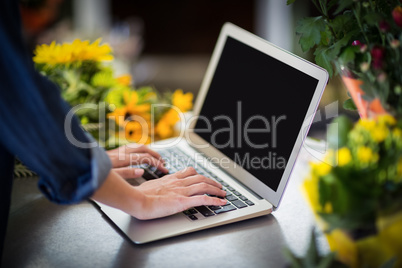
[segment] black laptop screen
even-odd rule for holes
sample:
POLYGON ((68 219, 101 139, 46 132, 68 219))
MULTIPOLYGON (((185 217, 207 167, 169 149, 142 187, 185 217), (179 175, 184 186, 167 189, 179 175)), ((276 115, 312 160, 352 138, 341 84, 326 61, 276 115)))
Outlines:
POLYGON ((318 80, 302 72, 232 38, 228 37, 216 69, 194 130, 198 135, 218 149, 224 154, 272 189, 276 191, 295 143, 318 82, 318 80))

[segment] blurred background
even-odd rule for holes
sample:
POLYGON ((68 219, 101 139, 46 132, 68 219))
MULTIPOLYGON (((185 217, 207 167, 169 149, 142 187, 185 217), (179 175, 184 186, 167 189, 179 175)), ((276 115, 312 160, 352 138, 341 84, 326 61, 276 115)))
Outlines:
MULTIPOLYGON (((186 92, 192 92, 196 96, 222 25, 228 21, 256 34, 271 42, 308 60, 314 62, 313 55, 302 53, 295 30, 298 21, 301 17, 315 15, 315 10, 308 0, 297 0, 295 4, 287 6, 285 0, 214 0, 192 1, 179 0, 175 1, 150 0, 146 1, 127 0, 20 0, 24 31, 29 49, 33 50, 37 44, 49 44, 53 41, 60 42, 70 42, 77 38, 93 41, 99 38, 111 45, 114 51, 115 60, 113 64, 117 74, 130 73, 133 77, 135 86, 152 85, 159 91, 182 89, 186 92)), ((308 135, 317 138, 325 138, 327 126, 333 118, 339 114, 346 114, 351 117, 357 117, 357 113, 347 111, 342 108, 343 101, 347 98, 346 90, 339 78, 334 76, 330 81, 325 91, 313 124, 308 135)), ((292 101, 298 101, 290 99, 289 110, 292 106, 292 101)))

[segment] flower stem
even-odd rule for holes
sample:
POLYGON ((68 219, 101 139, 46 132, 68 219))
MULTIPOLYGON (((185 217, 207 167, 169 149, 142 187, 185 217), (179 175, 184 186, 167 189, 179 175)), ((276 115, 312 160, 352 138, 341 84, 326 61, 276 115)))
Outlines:
MULTIPOLYGON (((366 44, 369 44, 369 40, 365 32, 360 20, 359 14, 357 14, 357 12, 355 8, 353 9, 353 13, 356 19, 360 29, 364 37, 366 44)), ((360 3, 357 3, 357 8, 360 14, 360 3)))

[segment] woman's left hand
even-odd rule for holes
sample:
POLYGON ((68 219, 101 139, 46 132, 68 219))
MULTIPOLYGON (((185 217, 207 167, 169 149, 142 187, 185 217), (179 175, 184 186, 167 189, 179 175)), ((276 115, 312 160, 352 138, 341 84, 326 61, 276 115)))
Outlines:
POLYGON ((124 178, 137 178, 143 176, 144 170, 140 168, 135 168, 131 166, 135 165, 147 164, 153 166, 154 166, 164 173, 168 173, 168 169, 164 166, 164 162, 159 153, 155 152, 148 147, 149 146, 132 143, 132 144, 125 145, 111 150, 106 151, 106 152, 111 160, 113 169, 114 171, 124 178))

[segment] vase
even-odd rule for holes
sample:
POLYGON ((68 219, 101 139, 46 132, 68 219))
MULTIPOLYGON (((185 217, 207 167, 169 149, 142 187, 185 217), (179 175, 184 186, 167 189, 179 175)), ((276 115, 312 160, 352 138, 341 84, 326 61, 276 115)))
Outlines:
POLYGON ((360 80, 346 75, 341 75, 343 82, 349 93, 356 107, 361 118, 375 118, 380 115, 387 114, 387 111, 383 107, 380 100, 377 97, 370 101, 364 98, 365 93, 360 87, 364 82, 360 80))

